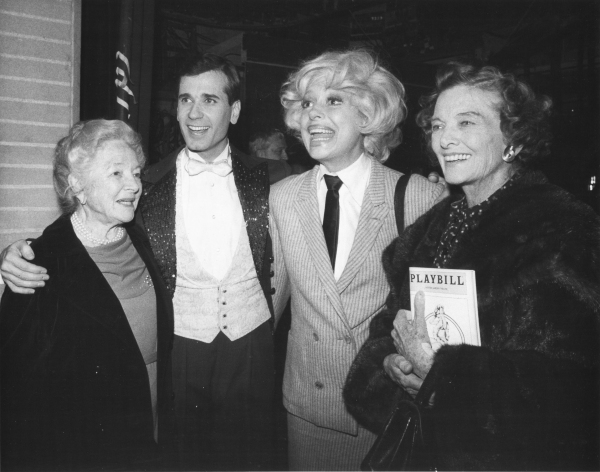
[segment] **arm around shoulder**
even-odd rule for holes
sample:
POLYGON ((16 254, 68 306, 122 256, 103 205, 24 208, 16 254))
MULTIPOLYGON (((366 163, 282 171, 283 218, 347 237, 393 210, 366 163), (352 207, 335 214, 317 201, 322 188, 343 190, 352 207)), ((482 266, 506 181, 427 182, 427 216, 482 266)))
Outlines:
POLYGON ((44 287, 44 281, 48 279, 46 268, 32 264, 27 260, 33 260, 35 256, 34 252, 26 240, 19 240, 4 249, 0 255, 0 273, 4 281, 13 292, 21 294, 29 294, 33 293, 35 288, 44 287))
POLYGON ((407 187, 404 203, 405 217, 405 227, 407 227, 415 222, 420 216, 424 214, 436 204, 444 196, 446 189, 445 184, 440 182, 436 183, 431 182, 426 178, 414 173, 411 177, 407 187))

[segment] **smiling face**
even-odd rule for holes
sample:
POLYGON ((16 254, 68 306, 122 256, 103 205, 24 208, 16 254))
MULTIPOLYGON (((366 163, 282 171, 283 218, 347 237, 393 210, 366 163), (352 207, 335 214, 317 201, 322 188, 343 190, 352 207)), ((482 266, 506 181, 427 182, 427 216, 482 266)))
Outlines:
POLYGON ((238 119, 241 107, 240 102, 236 101, 230 106, 225 89, 227 78, 221 71, 210 71, 194 76, 184 76, 180 81, 177 112, 177 118, 188 149, 201 154, 203 158, 209 162, 213 161, 223 150, 227 143, 227 135, 229 124, 235 124, 238 119))
POLYGON ((432 131, 431 140, 432 148, 436 155, 448 183, 461 186, 466 195, 469 206, 478 204, 485 200, 505 183, 514 171, 514 167, 504 162, 502 156, 507 143, 500 128, 500 117, 497 105, 501 98, 493 92, 485 91, 475 87, 461 85, 446 90, 439 95, 431 122, 432 131))
POLYGON ((86 202, 82 207, 85 217, 86 226, 103 237, 102 230, 108 231, 109 229, 132 220, 141 194, 141 168, 135 153, 127 144, 122 141, 113 140, 105 143, 97 150, 84 176, 79 181, 73 177, 72 185, 82 187, 82 192, 79 198, 86 202))
POLYGON ((358 159, 364 150, 363 139, 359 125, 361 118, 357 109, 352 103, 352 97, 348 92, 325 88, 323 84, 316 83, 310 86, 306 92, 301 103, 302 111, 299 121, 302 140, 311 157, 324 165, 331 172, 339 171, 347 167, 358 159))

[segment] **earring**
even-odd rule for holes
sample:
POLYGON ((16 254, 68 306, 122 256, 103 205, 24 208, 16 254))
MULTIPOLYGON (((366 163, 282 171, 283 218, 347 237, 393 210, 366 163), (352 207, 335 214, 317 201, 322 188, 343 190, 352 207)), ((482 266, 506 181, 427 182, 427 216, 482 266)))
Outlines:
POLYGON ((86 204, 86 199, 85 195, 81 195, 83 196, 78 196, 76 197, 80 204, 83 206, 86 204))
POLYGON ((512 146, 507 146, 502 157, 502 158, 506 163, 510 163, 513 162, 516 156, 514 146, 510 145, 512 146))

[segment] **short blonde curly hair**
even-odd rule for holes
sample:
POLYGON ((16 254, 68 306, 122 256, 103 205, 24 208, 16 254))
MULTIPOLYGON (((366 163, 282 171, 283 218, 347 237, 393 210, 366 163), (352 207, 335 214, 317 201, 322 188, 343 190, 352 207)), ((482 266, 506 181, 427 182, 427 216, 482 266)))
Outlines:
POLYGON ((287 126, 294 134, 299 135, 300 126, 299 119, 302 112, 301 101, 312 84, 323 80, 326 88, 348 92, 353 98, 353 104, 366 122, 360 126, 365 152, 382 163, 388 158, 391 151, 401 143, 400 125, 406 116, 405 89, 401 82, 392 74, 378 63, 377 59, 371 52, 364 50, 348 50, 346 51, 329 51, 304 62, 299 69, 290 75, 282 87, 280 97, 284 110, 284 120, 287 126))

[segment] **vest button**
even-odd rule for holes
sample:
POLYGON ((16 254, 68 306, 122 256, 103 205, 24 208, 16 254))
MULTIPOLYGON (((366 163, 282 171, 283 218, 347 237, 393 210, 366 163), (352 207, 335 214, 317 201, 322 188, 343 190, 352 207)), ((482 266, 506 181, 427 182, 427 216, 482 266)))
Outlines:
POLYGON ((315 381, 315 387, 318 389, 323 389, 324 386, 322 382, 317 381, 316 383, 315 381))
POLYGON ((319 341, 319 337, 317 333, 313 333, 313 337, 315 341, 319 341))

